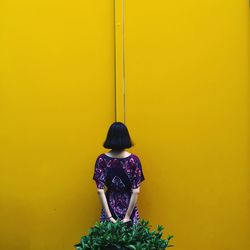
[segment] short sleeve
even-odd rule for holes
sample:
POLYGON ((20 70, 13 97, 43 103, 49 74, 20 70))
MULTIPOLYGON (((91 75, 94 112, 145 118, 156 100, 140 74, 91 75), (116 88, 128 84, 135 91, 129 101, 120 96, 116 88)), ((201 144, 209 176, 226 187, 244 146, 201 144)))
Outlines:
POLYGON ((96 159, 94 171, 93 180, 95 180, 97 188, 100 189, 104 189, 106 181, 105 161, 104 160, 102 157, 99 157, 96 159))
POLYGON ((139 187, 141 182, 146 179, 145 178, 142 170, 142 168, 141 163, 138 157, 136 157, 135 160, 134 169, 132 177, 132 189, 135 189, 139 187))

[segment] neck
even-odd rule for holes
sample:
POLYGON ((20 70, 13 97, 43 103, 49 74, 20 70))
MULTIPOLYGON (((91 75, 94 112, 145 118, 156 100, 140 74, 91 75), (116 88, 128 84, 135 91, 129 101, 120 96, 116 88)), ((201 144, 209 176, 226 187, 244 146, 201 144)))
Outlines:
POLYGON ((115 150, 113 148, 110 152, 116 153, 120 153, 126 150, 123 149, 121 150, 115 150))

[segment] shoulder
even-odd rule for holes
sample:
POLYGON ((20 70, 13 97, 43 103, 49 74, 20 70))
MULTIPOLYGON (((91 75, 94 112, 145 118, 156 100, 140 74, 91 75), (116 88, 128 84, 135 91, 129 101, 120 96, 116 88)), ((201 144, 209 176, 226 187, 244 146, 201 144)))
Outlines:
POLYGON ((130 162, 135 164, 135 166, 138 162, 140 165, 140 157, 136 154, 132 153, 130 158, 129 159, 130 162))
POLYGON ((137 154, 131 153, 131 157, 134 159, 139 160, 139 156, 137 154))
POLYGON ((96 163, 100 163, 104 161, 105 157, 104 153, 100 154, 96 157, 96 163))
POLYGON ((102 153, 98 155, 97 158, 98 159, 102 158, 106 155, 103 153, 102 153))

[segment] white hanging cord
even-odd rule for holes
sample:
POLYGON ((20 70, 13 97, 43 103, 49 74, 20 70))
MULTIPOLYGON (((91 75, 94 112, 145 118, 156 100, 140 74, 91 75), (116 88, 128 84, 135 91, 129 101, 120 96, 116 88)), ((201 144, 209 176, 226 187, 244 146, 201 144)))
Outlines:
POLYGON ((123 97, 124 103, 123 108, 124 108, 123 112, 124 116, 124 125, 126 122, 126 86, 125 69, 125 32, 124 28, 125 24, 125 0, 122 0, 122 74, 123 92, 123 97))
POLYGON ((116 68, 117 60, 116 52, 117 48, 117 33, 117 26, 116 28, 117 22, 117 10, 116 10, 118 5, 116 1, 122 1, 122 26, 121 24, 122 30, 122 40, 121 38, 122 44, 122 59, 121 57, 122 63, 122 84, 123 108, 123 115, 124 125, 126 122, 126 89, 125 70, 125 34, 124 28, 125 18, 125 0, 114 0, 114 79, 115 87, 114 85, 115 93, 115 121, 117 121, 117 92, 116 94, 117 88, 117 66, 116 68))
POLYGON ((116 23, 117 19, 116 14, 116 0, 114 0, 114 89, 115 93, 114 91, 115 101, 114 105, 115 111, 115 121, 117 121, 117 106, 116 89, 116 84, 117 86, 116 77, 117 77, 116 70, 116 47, 117 49, 116 42, 116 23))

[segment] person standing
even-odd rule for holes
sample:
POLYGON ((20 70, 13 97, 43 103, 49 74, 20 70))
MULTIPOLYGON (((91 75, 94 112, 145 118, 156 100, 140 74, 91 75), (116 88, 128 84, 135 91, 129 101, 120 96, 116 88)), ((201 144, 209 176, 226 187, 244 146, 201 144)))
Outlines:
POLYGON ((95 164, 93 179, 96 183, 97 191, 102 207, 100 217, 100 221, 110 221, 115 223, 118 219, 125 223, 130 222, 134 224, 139 222, 140 219, 138 209, 136 205, 140 191, 140 184, 145 178, 142 170, 142 166, 139 157, 135 154, 127 152, 125 149, 130 148, 134 145, 130 137, 128 129, 124 123, 120 122, 114 122, 109 128, 106 139, 103 145, 106 149, 111 149, 109 152, 98 155, 95 164), (105 192, 105 186, 107 189, 105 192))

